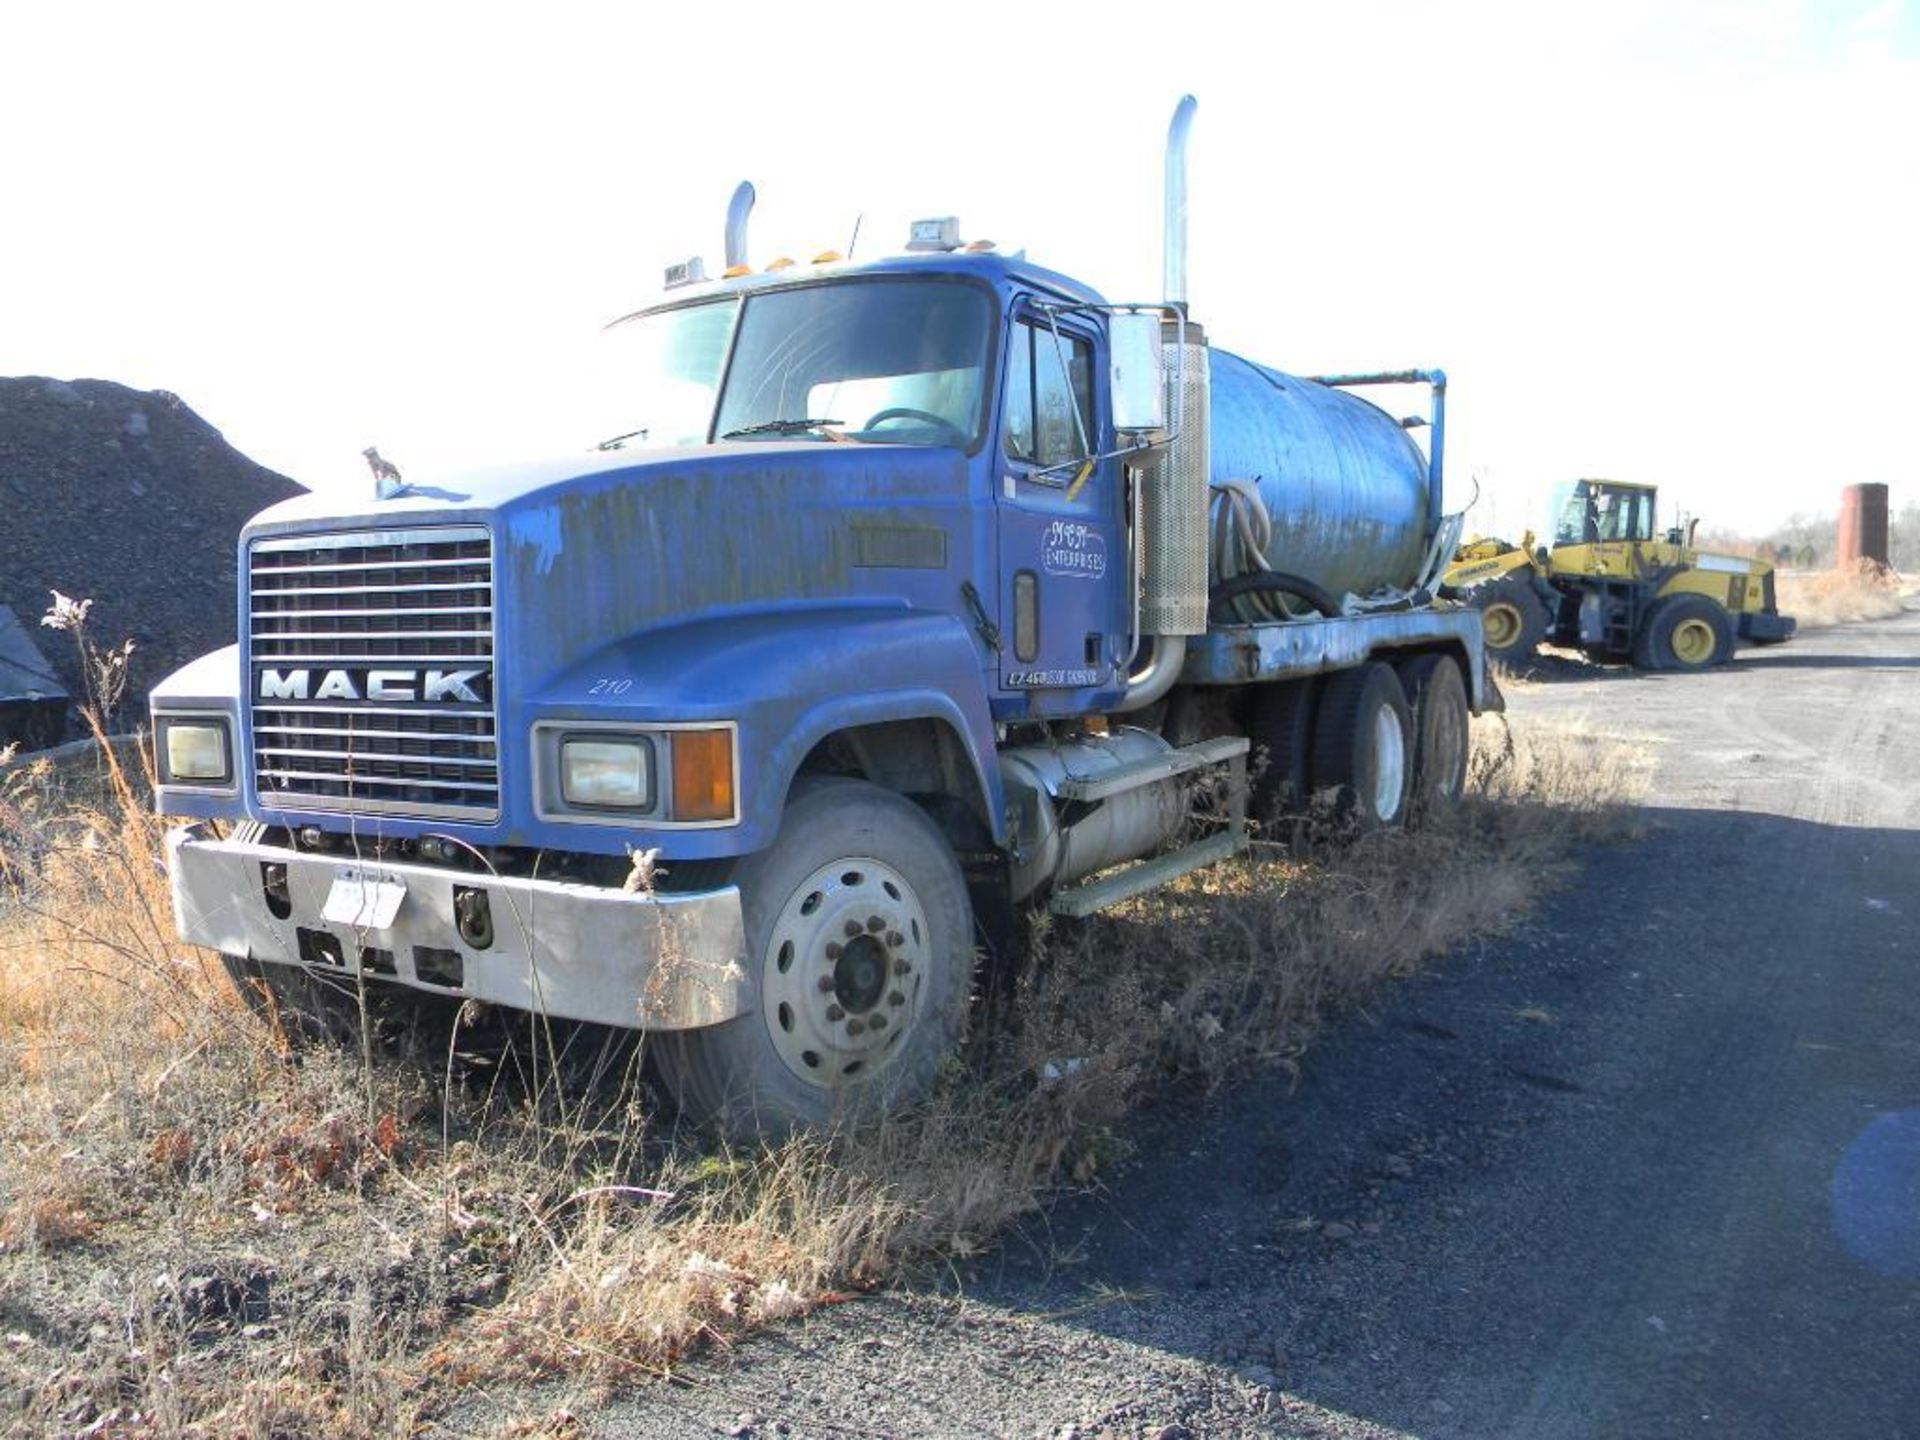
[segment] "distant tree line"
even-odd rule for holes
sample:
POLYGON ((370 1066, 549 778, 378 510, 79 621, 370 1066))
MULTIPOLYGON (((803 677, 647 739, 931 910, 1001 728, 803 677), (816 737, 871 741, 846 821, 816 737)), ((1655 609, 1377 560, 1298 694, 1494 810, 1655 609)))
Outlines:
MULTIPOLYGON (((1809 570, 1832 568, 1836 561, 1837 541, 1837 516, 1795 512, 1788 520, 1757 542, 1748 541, 1745 548, 1786 568, 1809 570)), ((1908 574, 1920 573, 1920 501, 1909 501, 1890 515, 1889 562, 1895 570, 1908 574)))

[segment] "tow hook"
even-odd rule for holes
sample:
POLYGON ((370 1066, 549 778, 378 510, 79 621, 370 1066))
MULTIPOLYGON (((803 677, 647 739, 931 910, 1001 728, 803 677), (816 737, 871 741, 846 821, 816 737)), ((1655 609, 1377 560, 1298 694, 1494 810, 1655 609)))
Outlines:
POLYGON ((483 950, 490 948, 495 937, 488 896, 483 889, 472 887, 456 887, 454 894, 454 908, 458 933, 472 949, 483 950))

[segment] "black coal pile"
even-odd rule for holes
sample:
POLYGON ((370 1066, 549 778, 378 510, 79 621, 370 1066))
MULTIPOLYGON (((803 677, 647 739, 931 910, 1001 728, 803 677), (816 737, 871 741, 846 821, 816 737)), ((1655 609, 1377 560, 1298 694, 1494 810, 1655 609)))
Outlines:
POLYGON ((11 607, 76 700, 88 693, 71 635, 38 626, 56 591, 93 602, 86 630, 103 649, 134 640, 122 718, 138 723, 148 689, 184 662, 235 640, 237 617, 237 536, 245 521, 264 507, 301 491, 293 482, 248 460, 173 393, 138 391, 110 381, 0 378, 0 605, 11 607))

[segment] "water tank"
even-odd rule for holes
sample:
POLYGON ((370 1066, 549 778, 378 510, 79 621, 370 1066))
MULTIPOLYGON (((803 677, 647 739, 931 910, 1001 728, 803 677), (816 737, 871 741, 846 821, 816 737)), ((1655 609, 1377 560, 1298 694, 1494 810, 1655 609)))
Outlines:
POLYGON ((1211 350, 1211 480, 1256 480, 1274 527, 1267 558, 1274 569, 1312 580, 1336 595, 1411 585, 1426 554, 1427 468, 1425 455, 1393 417, 1359 396, 1271 370, 1219 349, 1211 350))

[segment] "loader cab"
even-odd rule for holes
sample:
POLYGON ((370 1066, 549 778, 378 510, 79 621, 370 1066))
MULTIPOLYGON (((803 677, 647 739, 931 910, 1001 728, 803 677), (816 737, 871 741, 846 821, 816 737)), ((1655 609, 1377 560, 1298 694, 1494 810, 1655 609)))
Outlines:
POLYGON ((1553 542, 1556 547, 1614 542, 1645 542, 1654 539, 1655 487, 1601 480, 1583 479, 1561 488, 1556 497, 1553 542))

